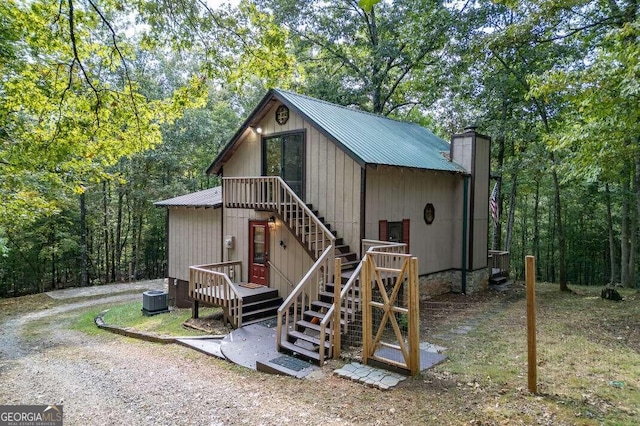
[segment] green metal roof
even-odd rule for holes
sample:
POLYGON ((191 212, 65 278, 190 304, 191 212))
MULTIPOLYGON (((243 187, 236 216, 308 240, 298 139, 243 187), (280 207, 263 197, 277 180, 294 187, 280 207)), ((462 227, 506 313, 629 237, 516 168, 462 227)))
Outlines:
POLYGON ((306 96, 274 88, 273 93, 285 104, 312 122, 324 133, 340 145, 360 163, 456 172, 465 172, 464 168, 456 163, 449 161, 450 144, 423 127, 416 124, 397 121, 381 116, 341 106, 306 96))
POLYGON ((273 89, 268 92, 225 147, 214 160, 207 170, 207 174, 221 172, 223 166, 237 148, 245 131, 251 126, 255 125, 269 108, 278 100, 303 117, 342 149, 363 167, 367 164, 396 166, 422 169, 463 173, 467 172, 462 166, 449 160, 450 144, 426 129, 416 124, 397 121, 381 116, 341 106, 306 96, 278 89, 273 89))

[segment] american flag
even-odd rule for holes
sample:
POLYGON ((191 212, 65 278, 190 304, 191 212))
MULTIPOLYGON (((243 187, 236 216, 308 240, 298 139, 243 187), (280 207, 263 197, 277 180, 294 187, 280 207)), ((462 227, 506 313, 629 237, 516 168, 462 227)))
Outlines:
POLYGON ((498 182, 496 182, 492 191, 489 201, 489 206, 492 218, 493 218, 495 225, 499 222, 498 199, 498 182))

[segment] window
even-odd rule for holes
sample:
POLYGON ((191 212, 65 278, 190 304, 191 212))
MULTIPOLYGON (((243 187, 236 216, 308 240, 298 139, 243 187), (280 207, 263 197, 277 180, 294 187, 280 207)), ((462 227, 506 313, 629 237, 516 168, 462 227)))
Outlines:
POLYGON ((409 252, 410 234, 410 219, 404 219, 401 221, 391 221, 383 220, 379 221, 379 240, 384 241, 404 243, 407 244, 407 252, 409 252))
POLYGON ((263 140, 263 175, 268 176, 280 176, 292 189, 295 193, 301 197, 303 196, 304 182, 304 132, 295 132, 266 137, 263 140))

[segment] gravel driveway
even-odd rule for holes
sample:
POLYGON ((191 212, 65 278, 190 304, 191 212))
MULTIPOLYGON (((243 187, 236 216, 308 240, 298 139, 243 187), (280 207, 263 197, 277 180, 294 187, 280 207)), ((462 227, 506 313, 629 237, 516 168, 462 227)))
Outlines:
MULTIPOLYGON (((353 424, 371 424, 369 409, 353 410, 354 399, 362 398, 371 404, 386 393, 328 375, 316 382, 268 375, 247 370, 177 345, 161 345, 129 339, 103 332, 91 336, 71 330, 70 326, 82 312, 97 305, 121 303, 137 299, 140 295, 122 294, 99 299, 73 303, 9 318, 0 327, 0 404, 64 404, 64 425, 153 425, 176 424, 219 425, 247 424, 252 425, 311 424, 324 425, 353 424)), ((390 417, 383 424, 395 422, 393 413, 382 412, 390 417)))

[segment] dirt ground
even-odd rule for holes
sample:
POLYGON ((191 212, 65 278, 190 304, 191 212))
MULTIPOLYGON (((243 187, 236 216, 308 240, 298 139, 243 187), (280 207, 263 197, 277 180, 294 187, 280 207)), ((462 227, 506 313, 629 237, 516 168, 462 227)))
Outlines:
MULTIPOLYGON (((244 425, 368 425, 469 424, 473 425, 514 424, 599 424, 584 417, 575 417, 573 421, 557 416, 556 411, 565 409, 562 402, 545 401, 507 383, 485 384, 475 380, 467 381, 446 363, 407 380, 391 391, 383 391, 333 376, 332 370, 340 366, 341 361, 332 361, 324 367, 324 376, 314 380, 302 380, 254 372, 176 345, 163 345, 139 341, 99 331, 92 335, 71 329, 81 314, 89 308, 130 301, 138 295, 116 295, 104 298, 80 301, 56 301, 46 309, 37 308, 43 299, 26 299, 21 307, 0 306, 5 312, 0 315, 0 404, 64 404, 64 425, 118 424, 137 425, 175 424, 244 425)), ((501 312, 522 303, 523 288, 515 284, 508 292, 488 292, 477 296, 447 295, 425 301, 421 306, 421 335, 430 337, 439 336, 434 342, 454 350, 464 350, 465 336, 456 334, 456 328, 465 323, 471 328, 501 318, 501 312)))

